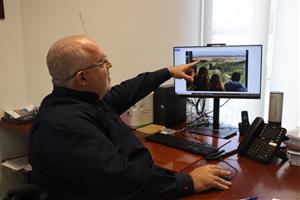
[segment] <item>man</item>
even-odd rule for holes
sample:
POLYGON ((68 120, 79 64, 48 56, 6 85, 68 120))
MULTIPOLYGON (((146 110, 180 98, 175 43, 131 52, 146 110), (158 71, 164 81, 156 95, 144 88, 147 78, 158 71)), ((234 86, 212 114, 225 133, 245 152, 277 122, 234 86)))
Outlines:
POLYGON ((197 62, 163 69, 154 72, 141 74, 120 84, 110 88, 109 69, 113 66, 106 56, 93 39, 85 36, 70 36, 57 41, 52 45, 47 56, 47 63, 54 87, 53 92, 43 100, 38 114, 33 124, 29 141, 29 160, 33 169, 31 176, 32 182, 48 190, 50 195, 50 199, 82 199, 86 200, 93 199, 161 199, 174 198, 182 195, 205 190, 211 188, 228 189, 231 183, 219 177, 231 174, 215 165, 209 165, 195 169, 190 174, 169 172, 155 165, 148 151, 118 116, 171 77, 182 78, 192 82, 193 77, 187 74, 197 62))
POLYGON ((241 74, 238 72, 233 72, 231 76, 231 81, 226 82, 224 85, 226 91, 232 91, 247 92, 247 90, 240 82, 241 74))

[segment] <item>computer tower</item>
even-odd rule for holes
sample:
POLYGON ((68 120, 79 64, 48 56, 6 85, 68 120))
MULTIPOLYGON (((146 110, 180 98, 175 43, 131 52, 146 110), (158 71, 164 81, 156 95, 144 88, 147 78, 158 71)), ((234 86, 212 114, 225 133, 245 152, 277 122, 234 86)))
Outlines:
POLYGON ((156 124, 163 125, 167 127, 172 127, 175 125, 177 125, 186 121, 186 98, 181 96, 176 95, 175 92, 174 85, 163 85, 154 91, 153 101, 154 105, 154 123, 156 124))

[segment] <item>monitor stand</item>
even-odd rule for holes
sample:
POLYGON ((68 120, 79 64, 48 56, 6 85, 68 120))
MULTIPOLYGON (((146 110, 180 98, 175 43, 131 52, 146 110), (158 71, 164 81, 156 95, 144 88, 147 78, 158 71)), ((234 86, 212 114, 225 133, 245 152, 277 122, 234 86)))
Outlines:
POLYGON ((219 125, 219 114, 220 102, 220 98, 216 97, 214 97, 214 101, 213 118, 213 124, 206 125, 190 128, 188 130, 189 132, 199 134, 215 137, 222 138, 228 138, 236 134, 237 130, 236 128, 228 127, 220 128, 219 125))

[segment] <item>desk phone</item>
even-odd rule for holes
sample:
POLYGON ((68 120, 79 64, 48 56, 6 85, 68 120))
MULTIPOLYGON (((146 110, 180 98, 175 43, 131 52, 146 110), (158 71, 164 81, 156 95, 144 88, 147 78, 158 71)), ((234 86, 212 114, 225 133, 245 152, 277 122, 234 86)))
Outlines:
POLYGON ((279 148, 282 141, 285 140, 286 129, 275 125, 265 124, 262 118, 257 117, 253 122, 249 128, 248 128, 246 133, 238 148, 238 153, 251 158, 260 162, 266 163, 269 162, 273 155, 279 151, 279 148))

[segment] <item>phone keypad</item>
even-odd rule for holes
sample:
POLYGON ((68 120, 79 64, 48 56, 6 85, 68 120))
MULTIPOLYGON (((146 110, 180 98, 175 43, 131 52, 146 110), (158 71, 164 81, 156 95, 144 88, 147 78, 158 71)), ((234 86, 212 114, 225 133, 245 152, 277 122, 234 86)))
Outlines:
POLYGON ((262 140, 256 140, 256 142, 253 142, 253 146, 252 144, 246 153, 248 156, 254 159, 264 162, 269 162, 267 161, 271 158, 273 151, 274 153, 275 147, 272 145, 268 145, 270 144, 266 141, 262 140))

